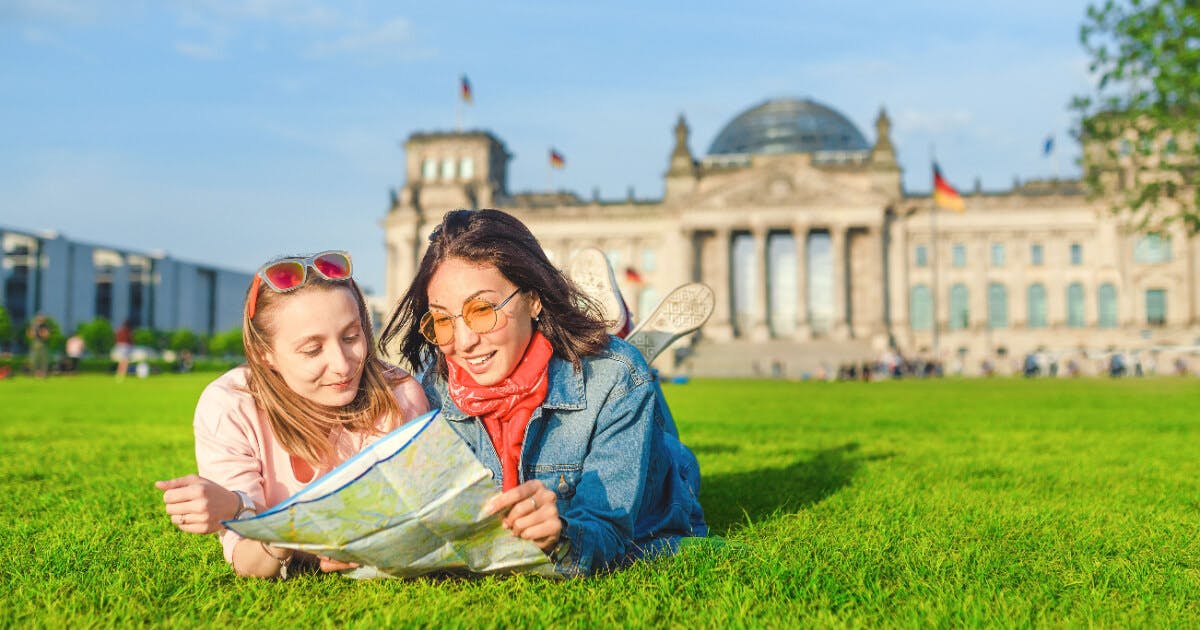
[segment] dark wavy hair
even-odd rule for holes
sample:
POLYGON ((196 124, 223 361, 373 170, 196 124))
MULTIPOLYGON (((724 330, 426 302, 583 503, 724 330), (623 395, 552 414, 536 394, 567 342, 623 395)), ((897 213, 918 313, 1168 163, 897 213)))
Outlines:
POLYGON ((380 346, 396 349, 415 371, 436 360, 440 376, 446 376, 444 356, 423 337, 419 329, 420 320, 428 310, 428 288, 431 278, 442 262, 451 259, 461 259, 477 264, 491 264, 521 291, 536 295, 543 306, 536 326, 550 342, 556 355, 579 367, 582 357, 594 355, 608 346, 608 334, 598 306, 581 291, 550 262, 539 242, 522 222, 499 209, 449 211, 430 235, 428 248, 407 291, 396 306, 382 334, 380 346))

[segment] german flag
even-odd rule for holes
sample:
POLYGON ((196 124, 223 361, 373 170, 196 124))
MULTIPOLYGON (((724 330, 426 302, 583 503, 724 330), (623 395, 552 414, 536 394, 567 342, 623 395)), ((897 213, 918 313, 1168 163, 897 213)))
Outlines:
POLYGON ((460 96, 463 102, 469 104, 473 104, 473 96, 471 86, 468 78, 465 74, 460 77, 460 96))
POLYGON ((565 159, 563 155, 553 148, 551 148, 549 152, 549 162, 552 167, 557 169, 561 169, 565 167, 565 159))
POLYGON ((933 165, 933 196, 934 204, 939 207, 957 212, 965 212, 965 204, 959 192, 944 179, 936 162, 933 165))

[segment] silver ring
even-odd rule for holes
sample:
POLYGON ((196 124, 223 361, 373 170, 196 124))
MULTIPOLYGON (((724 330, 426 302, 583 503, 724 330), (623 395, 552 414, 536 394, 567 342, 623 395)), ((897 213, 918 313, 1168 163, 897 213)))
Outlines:
POLYGON ((186 516, 185 514, 181 514, 180 517, 180 524, 183 525, 187 523, 186 516))
POLYGON ((530 500, 534 510, 536 510, 538 506, 535 497, 530 497, 530 500))

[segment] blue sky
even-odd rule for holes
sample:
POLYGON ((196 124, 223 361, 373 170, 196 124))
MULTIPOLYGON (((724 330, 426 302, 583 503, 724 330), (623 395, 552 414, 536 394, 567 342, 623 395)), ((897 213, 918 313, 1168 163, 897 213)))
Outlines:
POLYGON ((342 247, 353 252, 363 284, 382 288, 384 257, 380 221, 388 205, 388 190, 403 183, 402 141, 412 132, 455 128, 459 75, 470 76, 476 102, 463 113, 465 127, 490 129, 511 151, 510 190, 546 189, 548 147, 565 154, 568 167, 553 174, 554 187, 621 198, 632 185, 639 197, 659 197, 678 115, 685 114, 692 128, 691 149, 702 156, 722 126, 743 110, 773 96, 809 97, 843 112, 873 141, 875 115, 887 107, 907 191, 928 191, 930 146, 952 184, 969 190, 978 176, 985 189, 1003 189, 1024 178, 1078 174, 1069 101, 1090 87, 1087 60, 1077 41, 1086 1, 874 2, 516 2, 506 3, 271 0, 122 1, 2 0, 0 15, 0 225, 60 231, 72 238, 249 270, 273 255, 342 247), (1056 152, 1043 157, 1042 143, 1053 132, 1056 152))

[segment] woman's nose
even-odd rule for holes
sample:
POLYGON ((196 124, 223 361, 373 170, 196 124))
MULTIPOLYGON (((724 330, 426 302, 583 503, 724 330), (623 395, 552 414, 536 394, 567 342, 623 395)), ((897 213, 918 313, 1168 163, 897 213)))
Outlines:
POLYGON ((352 363, 352 348, 345 344, 338 344, 335 350, 331 353, 330 360, 329 369, 335 373, 341 375, 349 375, 352 363))
POLYGON ((474 347, 479 341, 480 335, 469 327, 466 323, 464 318, 459 317, 455 322, 454 342, 456 351, 464 351, 474 347))

